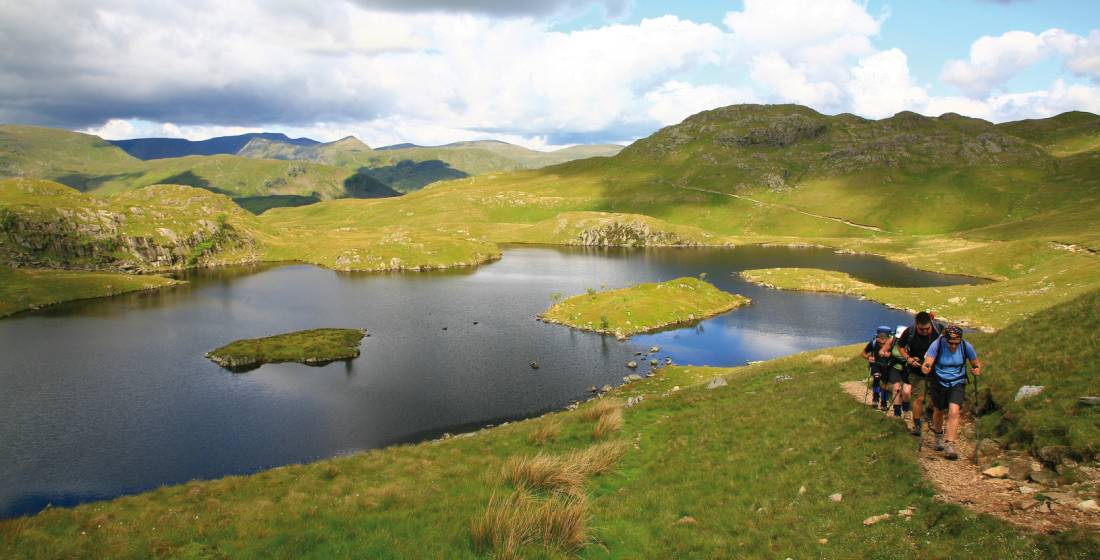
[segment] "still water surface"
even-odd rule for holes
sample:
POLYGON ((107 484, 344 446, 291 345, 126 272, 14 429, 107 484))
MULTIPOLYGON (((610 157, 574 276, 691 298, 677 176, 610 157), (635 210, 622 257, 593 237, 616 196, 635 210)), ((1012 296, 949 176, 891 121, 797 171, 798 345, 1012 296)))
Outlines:
POLYGON ((509 247, 501 261, 471 270, 396 274, 343 274, 307 265, 206 270, 188 274, 189 285, 165 290, 66 304, 0 321, 0 518, 33 513, 50 504, 67 505, 199 478, 212 478, 436 436, 558 409, 588 396, 588 386, 620 385, 634 352, 656 345, 680 364, 737 365, 805 350, 865 340, 877 324, 906 324, 911 317, 876 304, 847 297, 766 290, 746 283, 730 273, 751 268, 800 266, 839 270, 884 286, 955 285, 969 280, 915 271, 876 257, 838 254, 828 250, 754 246, 731 249, 585 249, 509 247), (568 295, 603 286, 612 288, 703 273, 720 288, 752 297, 752 305, 692 326, 621 341, 536 321, 555 291, 568 295), (243 374, 230 373, 205 359, 202 353, 236 339, 318 327, 360 327, 368 330, 359 359, 317 367, 274 363, 243 374))

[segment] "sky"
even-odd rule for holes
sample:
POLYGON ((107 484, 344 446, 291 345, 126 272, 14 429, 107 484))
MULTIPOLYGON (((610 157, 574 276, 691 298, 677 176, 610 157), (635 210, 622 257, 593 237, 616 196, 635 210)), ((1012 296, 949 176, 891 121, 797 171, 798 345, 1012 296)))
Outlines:
POLYGON ((171 0, 25 0, 0 3, 0 122, 62 127, 114 139, 141 137, 203 138, 254 131, 273 131, 330 142, 352 134, 373 146, 409 142, 426 145, 494 138, 542 150, 582 143, 628 143, 700 111, 737 103, 799 103, 826 114, 851 113, 877 120, 907 110, 933 116, 953 112, 997 122, 1046 117, 1074 109, 1100 113, 1100 2, 1087 0, 764 0, 659 2, 647 0, 171 0))

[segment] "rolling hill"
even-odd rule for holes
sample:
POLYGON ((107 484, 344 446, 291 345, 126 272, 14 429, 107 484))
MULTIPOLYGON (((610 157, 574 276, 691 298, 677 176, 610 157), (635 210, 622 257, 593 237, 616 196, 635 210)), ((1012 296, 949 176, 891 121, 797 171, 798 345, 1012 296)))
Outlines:
POLYGON ((550 152, 542 152, 494 140, 462 142, 432 147, 403 144, 373 150, 355 137, 347 137, 334 142, 309 146, 298 146, 283 142, 261 138, 254 139, 239 152, 242 157, 309 161, 356 169, 377 179, 400 192, 412 192, 432 183, 483 174, 526 169, 535 169, 583 158, 613 156, 623 149, 617 145, 594 145, 576 146, 550 152))
POLYGON ((133 156, 143 160, 180 157, 196 155, 236 154, 253 139, 259 138, 296 146, 309 146, 319 144, 315 140, 304 138, 292 139, 281 133, 248 133, 240 135, 219 137, 198 141, 175 138, 144 138, 107 141, 133 156))
MULTIPOLYGON (((239 198, 299 196, 313 201, 343 197, 373 198, 401 195, 367 174, 341 167, 309 162, 266 160, 227 155, 174 157, 145 161, 132 157, 119 148, 95 136, 62 130, 27 126, 0 125, 0 177, 21 177, 52 180, 86 192, 110 193, 131 190, 154 184, 179 184, 197 187, 239 198)), ((270 198, 261 204, 273 202, 270 198)))

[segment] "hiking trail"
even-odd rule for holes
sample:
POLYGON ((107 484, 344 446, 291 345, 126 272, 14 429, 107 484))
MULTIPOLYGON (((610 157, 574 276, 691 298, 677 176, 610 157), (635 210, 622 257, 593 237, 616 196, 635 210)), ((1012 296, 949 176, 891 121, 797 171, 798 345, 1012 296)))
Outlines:
MULTIPOLYGON (((1017 504, 1029 497, 1020 493, 1021 482, 1009 479, 990 478, 982 474, 982 467, 973 462, 974 445, 969 436, 973 433, 973 420, 964 414, 960 422, 959 436, 956 444, 959 460, 947 460, 934 447, 934 437, 929 429, 924 430, 924 442, 918 459, 924 476, 931 481, 937 492, 935 499, 963 506, 976 512, 995 516, 1015 526, 1038 532, 1053 533, 1078 528, 1100 532, 1100 515, 1082 512, 1071 506, 1048 502, 1022 510, 1017 504)), ((869 407, 870 399, 864 380, 841 383, 842 389, 855 400, 869 407)), ((906 434, 899 444, 910 448, 916 453, 917 438, 906 434)), ((909 429, 912 425, 902 418, 897 418, 909 429)))
POLYGON ((848 226, 883 233, 893 233, 876 226, 857 223, 841 218, 813 213, 788 205, 777 203, 767 202, 741 195, 712 190, 693 187, 675 185, 669 184, 674 188, 720 195, 735 198, 753 203, 759 206, 770 206, 779 208, 798 213, 810 217, 838 222, 848 226))

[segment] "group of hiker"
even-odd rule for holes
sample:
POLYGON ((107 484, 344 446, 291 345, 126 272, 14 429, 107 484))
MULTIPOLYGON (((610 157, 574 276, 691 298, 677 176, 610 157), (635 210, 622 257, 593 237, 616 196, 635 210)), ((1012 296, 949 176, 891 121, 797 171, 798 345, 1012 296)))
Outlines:
POLYGON ((940 326, 929 312, 916 313, 913 325, 893 329, 888 326, 878 326, 875 337, 864 348, 862 355, 869 363, 869 391, 873 392, 871 406, 881 409, 884 413, 913 420, 911 434, 920 438, 925 424, 930 422, 929 426, 935 437, 935 450, 943 452, 945 459, 958 459, 957 442, 960 412, 968 379, 966 365, 968 361, 974 376, 981 376, 981 365, 974 347, 963 339, 963 329, 957 325, 940 326), (930 397, 933 410, 930 419, 926 417, 926 397, 930 397))

